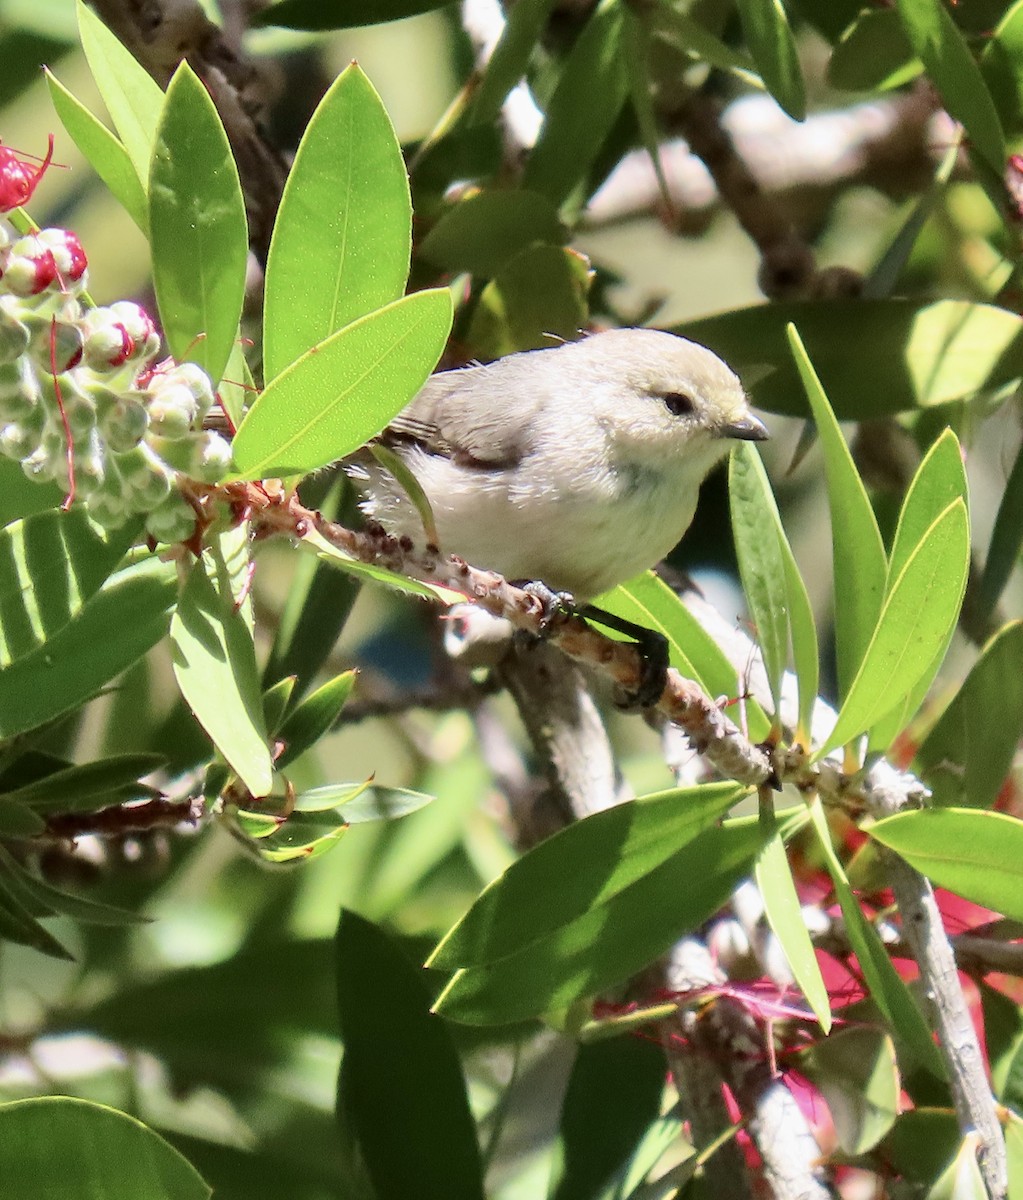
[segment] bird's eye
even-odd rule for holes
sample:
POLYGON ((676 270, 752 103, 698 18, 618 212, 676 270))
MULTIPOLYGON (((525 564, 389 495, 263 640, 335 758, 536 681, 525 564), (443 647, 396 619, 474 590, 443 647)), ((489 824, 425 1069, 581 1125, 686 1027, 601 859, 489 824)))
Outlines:
POLYGON ((668 411, 673 415, 679 417, 692 414, 695 410, 696 406, 692 397, 684 393, 674 392, 662 395, 662 399, 668 411))

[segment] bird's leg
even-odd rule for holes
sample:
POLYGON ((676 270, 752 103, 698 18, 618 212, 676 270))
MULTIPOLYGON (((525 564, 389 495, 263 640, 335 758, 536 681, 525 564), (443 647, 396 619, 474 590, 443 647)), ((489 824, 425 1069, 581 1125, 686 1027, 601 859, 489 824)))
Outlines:
POLYGON ((564 613, 571 614, 578 611, 571 593, 554 591, 537 579, 527 581, 518 581, 515 586, 526 592, 540 604, 540 631, 542 636, 557 615, 564 613))
POLYGON ((635 692, 629 693, 618 706, 625 709, 651 707, 658 702, 666 686, 669 661, 669 645, 666 637, 660 633, 608 612, 590 604, 586 604, 576 610, 580 616, 634 639, 640 652, 642 665, 639 686, 635 692))

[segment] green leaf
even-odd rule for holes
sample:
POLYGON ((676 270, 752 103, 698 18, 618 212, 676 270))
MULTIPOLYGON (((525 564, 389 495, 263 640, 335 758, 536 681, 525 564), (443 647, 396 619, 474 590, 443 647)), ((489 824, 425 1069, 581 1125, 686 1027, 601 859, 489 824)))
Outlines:
POLYGON ((44 484, 28 479, 18 461, 0 455, 0 528, 5 527, 15 520, 58 507, 64 498, 64 492, 52 481, 44 484))
POLYGON ((830 1109, 840 1147, 847 1155, 861 1155, 872 1149, 894 1124, 899 1112, 900 1083, 893 1044, 889 1036, 876 1028, 844 1028, 815 1044, 813 1048, 799 1056, 799 1068, 820 1090, 830 1109))
POLYGON ((767 88, 787 114, 797 121, 803 120, 806 114, 805 90, 793 34, 781 0, 736 0, 746 42, 767 88))
POLYGON ((277 769, 281 770, 317 741, 334 726, 354 686, 356 673, 353 669, 336 676, 319 687, 291 712, 277 733, 277 738, 286 746, 276 762, 277 769))
POLYGON ((466 596, 453 592, 438 585, 427 584, 396 573, 378 565, 362 562, 348 555, 327 541, 315 531, 308 531, 302 538, 303 545, 315 550, 323 561, 362 580, 367 580, 404 594, 434 601, 440 600, 446 604, 466 600, 466 596))
POLYGON ((932 303, 887 299, 789 302, 755 306, 688 323, 672 330, 713 349, 741 375, 756 373, 759 381, 751 388, 756 406, 775 413, 804 417, 809 413, 784 333, 789 322, 796 324, 834 410, 841 420, 859 420, 974 398, 976 394, 997 389, 1023 376, 1023 320, 1018 314, 992 306, 948 299, 932 303), (872 347, 869 356, 859 352, 862 346, 872 347))
POLYGON ((562 1105, 556 1173, 548 1194, 552 1200, 589 1200, 601 1194, 627 1164, 647 1130, 659 1118, 665 1071, 663 1050, 655 1044, 633 1038, 620 1038, 578 1047, 562 1105))
POLYGON ((1012 572, 1018 562, 1023 542, 1023 445, 1018 452, 1000 501, 992 532, 978 592, 973 619, 982 629, 990 619, 1012 572))
POLYGON ((39 815, 23 804, 10 800, 5 795, 0 797, 0 837, 27 838, 33 837, 45 831, 46 823, 39 815))
POLYGON ((671 859, 743 797, 744 789, 738 784, 718 783, 652 794, 584 818, 542 842, 516 861, 484 890, 463 918, 447 933, 430 958, 429 965, 442 968, 486 965, 521 951, 618 896, 671 859))
POLYGON ((676 207, 662 165, 660 147, 662 139, 654 104, 654 82, 651 70, 651 30, 645 18, 641 18, 627 5, 624 10, 624 22, 622 34, 622 48, 624 56, 630 97, 642 144, 647 153, 659 185, 661 196, 667 212, 672 213, 676 207))
POLYGON ((53 107, 69 135, 103 182, 143 233, 148 234, 148 204, 144 187, 122 142, 109 131, 48 69, 43 68, 53 107))
POLYGON ((327 785, 305 791, 296 800, 296 811, 319 812, 337 805, 343 807, 343 816, 349 825, 382 820, 392 820, 415 812, 433 802, 433 796, 406 788, 381 786, 365 782, 359 784, 343 783, 327 785))
POLYGON ((230 567, 219 545, 205 551, 191 569, 171 625, 171 637, 174 647, 174 673, 184 698, 218 750, 254 796, 269 794, 272 780, 272 762, 268 745, 252 636, 242 611, 238 609, 230 581, 230 567))
POLYGON ((445 1196, 483 1200, 482 1165, 458 1054, 446 1022, 430 1009, 431 998, 421 973, 378 928, 353 913, 342 909, 336 938, 338 1004, 344 1052, 338 1084, 337 1116, 344 1136, 354 1135, 377 1194, 382 1197, 445 1196))
POLYGON ((989 1194, 980 1171, 977 1156, 977 1139, 975 1133, 963 1138, 954 1158, 927 1193, 926 1200, 988 1200, 989 1194))
POLYGON ((919 747, 914 764, 931 789, 935 806, 967 805, 980 808, 992 806, 1010 770, 1023 729, 1023 677, 1017 668, 1023 657, 1023 622, 1006 624, 987 644, 957 694, 919 747))
POLYGON ((846 91, 882 91, 901 86, 921 73, 923 66, 915 56, 897 12, 893 9, 864 9, 843 33, 828 62, 827 79, 832 87, 846 91))
POLYGON ((253 25, 276 25, 298 30, 315 31, 349 28, 398 20, 444 7, 454 0, 282 0, 258 12, 252 18, 253 25))
POLYGON ((104 926, 120 926, 146 923, 148 918, 136 913, 66 893, 52 887, 29 873, 4 847, 0 846, 0 858, 5 870, 5 881, 7 885, 27 908, 38 916, 61 913, 86 923, 104 926))
POLYGON ((1003 814, 972 809, 942 808, 899 813, 865 828, 871 837, 893 850, 936 884, 1013 919, 1023 920, 1023 822, 1003 814))
POLYGON ((48 509, 12 523, 0 531, 0 668, 38 649, 68 625, 111 574, 139 531, 140 523, 134 520, 118 530, 107 531, 90 521, 84 508, 79 506, 66 512, 48 509))
MULTIPOLYGON (((694 680, 711 696, 731 697, 746 691, 737 672, 712 637, 689 611, 679 597, 651 571, 600 596, 594 603, 598 607, 663 634, 668 639, 671 665, 687 678, 694 680)), ((767 737, 771 724, 755 701, 745 701, 745 717, 748 736, 755 741, 767 737)))
POLYGON ((114 575, 66 626, 31 653, 0 670, 0 737, 9 737, 41 725, 79 706, 150 650, 167 633, 168 615, 177 595, 176 572, 172 563, 147 561, 114 575))
POLYGON ((233 442, 234 460, 243 478, 257 479, 272 473, 287 475, 306 473, 353 452, 381 430, 421 388, 444 348, 452 318, 452 301, 447 289, 417 292, 350 324, 306 352, 269 385, 249 410, 233 442))
POLYGON ((264 721, 270 734, 275 735, 278 730, 292 698, 297 678, 293 675, 287 675, 279 680, 271 687, 265 690, 263 696, 264 721))
POLYGON ((978 985, 982 1007, 984 1043, 988 1058, 994 1095, 1002 1104, 1018 1110, 1023 1099, 1023 1061, 1020 1054, 1023 1049, 1023 1012, 1015 1001, 981 980, 978 985))
POLYGON ((350 323, 400 298, 408 276, 411 244, 411 204, 408 179, 397 138, 379 96, 361 69, 354 63, 343 71, 322 99, 303 134, 278 210, 267 263, 264 312, 264 374, 268 383, 316 345, 350 323))
POLYGON ((824 454, 831 516, 834 575, 836 647, 840 695, 847 696, 875 631, 884 596, 887 565, 882 540, 872 508, 832 409, 795 328, 789 326, 789 343, 816 423, 824 454))
POLYGON ((849 941, 872 998, 903 1055, 908 1056, 908 1062, 904 1063, 904 1074, 908 1074, 919 1064, 938 1079, 946 1078, 945 1068, 927 1023, 911 992, 894 967, 874 926, 868 922, 848 882, 842 865, 835 852, 821 801, 816 796, 809 806, 811 819, 838 900, 849 941))
POLYGON ((529 1019, 550 1011, 562 1012, 581 998, 597 994, 634 975, 667 950, 681 936, 697 927, 723 904, 740 880, 749 875, 763 836, 754 821, 709 828, 630 886, 543 938, 498 961, 458 971, 437 1002, 436 1009, 457 1021, 475 1025, 504 1024, 529 1019))
POLYGON ((559 207, 584 178, 616 122, 628 96, 628 82, 622 52, 623 7, 617 0, 602 0, 576 41, 564 64, 558 84, 547 106, 545 120, 538 140, 524 167, 523 187, 545 194, 559 207))
POLYGON ((199 364, 216 385, 220 380, 237 336, 245 287, 248 238, 244 203, 237 170, 228 139, 210 93, 186 63, 180 64, 170 83, 156 136, 149 180, 149 224, 155 288, 165 335, 174 358, 199 364))
POLYGON ((897 0, 897 9, 913 49, 923 63, 931 81, 937 89, 949 114, 964 126, 973 146, 989 167, 1001 176, 1005 166, 1006 154, 1004 135, 999 117, 980 70, 963 36, 940 0, 897 0))
POLYGON ((732 527, 743 590, 755 628, 755 638, 761 649, 777 721, 780 708, 782 679, 787 665, 789 637, 788 588, 780 518, 770 484, 758 453, 748 444, 740 443, 733 448, 729 462, 729 492, 732 527))
POLYGON ((1004 127, 1009 134, 1017 134, 1023 125, 1023 0, 1016 0, 1007 10, 986 42, 980 61, 981 71, 1004 127))
POLYGON ((911 557, 932 525, 955 500, 967 498, 967 482, 963 462, 963 452, 957 437, 951 429, 946 429, 932 445, 919 466, 906 492, 889 560, 887 589, 889 593, 911 557))
POLYGON ((524 350, 548 347, 560 340, 573 341, 588 322, 587 296, 591 275, 588 260, 572 249, 555 246, 535 245, 523 251, 504 264, 483 290, 466 334, 466 340, 477 358, 490 360, 524 350))
POLYGON ((166 761, 161 754, 137 753, 97 759, 86 763, 55 771, 5 794, 5 799, 28 805, 37 813, 44 814, 83 810, 83 805, 123 788, 137 784, 139 778, 164 766, 166 761))
POLYGON ((832 1027, 831 1003, 805 922, 789 865, 781 832, 776 830, 763 845, 756 861, 756 881, 763 898, 766 918, 780 944, 797 985, 815 1014, 825 1035, 832 1027))
POLYGON ((419 245, 419 254, 428 261, 450 271, 464 271, 488 278, 494 276, 504 263, 537 242, 558 245, 565 241, 567 233, 558 216, 557 209, 547 197, 534 192, 516 189, 483 191, 471 194, 448 209, 419 245))
POLYGON ((934 669, 935 658, 945 646, 957 620, 965 589, 969 563, 969 521, 962 498, 951 503, 925 534, 888 593, 875 632, 837 718, 836 725, 818 755, 845 744, 889 712, 894 702, 915 688, 929 668, 934 669))
POLYGON ((813 714, 819 688, 819 659, 817 635, 814 615, 805 584, 800 573, 790 546, 782 530, 782 551, 785 573, 793 657, 798 685, 799 706, 798 733, 808 746, 813 714))
POLYGON ((268 814, 243 812, 238 813, 238 823, 242 833, 254 839, 256 853, 267 862, 284 863, 300 860, 311 861, 333 848, 347 831, 348 824, 339 812, 292 813, 286 819, 276 818, 268 814))
MULTIPOLYGON (((929 450, 911 482, 902 507, 888 567, 888 589, 892 586, 929 527, 952 501, 960 497, 966 502, 967 484, 960 445, 954 433, 947 428, 929 450)), ((871 730, 870 749, 884 752, 918 711, 943 661, 954 630, 954 625, 949 628, 947 638, 936 650, 928 666, 906 697, 871 730)))
POLYGON ((77 0, 78 23, 82 46, 100 93, 143 189, 147 187, 154 142, 164 97, 161 89, 147 72, 82 0, 77 0))
POLYGON ((36 1198, 74 1196, 75 1200, 209 1200, 212 1190, 185 1158, 162 1138, 136 1119, 106 1106, 71 1097, 44 1097, 16 1101, 0 1105, 0 1136, 5 1147, 5 1186, 14 1195, 36 1198))
POLYGON ((489 125, 496 120, 506 98, 518 81, 525 76, 530 57, 546 24, 554 0, 520 0, 506 12, 506 26, 491 56, 469 114, 471 122, 475 125, 489 125))
POLYGON ((688 13, 682 11, 669 0, 661 0, 644 13, 644 20, 648 21, 653 32, 686 54, 715 68, 735 74, 745 82, 759 88, 764 86, 752 60, 747 54, 736 51, 711 33, 688 13))
POLYGON ((0 871, 0 938, 31 948, 49 957, 65 961, 74 961, 74 956, 36 920, 31 908, 23 902, 18 882, 8 873, 0 871))

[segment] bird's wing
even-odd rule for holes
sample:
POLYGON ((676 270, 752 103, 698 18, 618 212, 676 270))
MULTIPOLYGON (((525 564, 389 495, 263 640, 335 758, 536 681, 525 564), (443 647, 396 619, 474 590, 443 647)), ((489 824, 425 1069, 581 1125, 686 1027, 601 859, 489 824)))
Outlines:
POLYGON ((488 366, 469 367, 439 373, 431 377, 409 404, 389 425, 383 435, 383 441, 397 444, 414 442, 430 453, 448 457, 462 465, 488 469, 516 464, 530 448, 530 417, 541 404, 535 394, 522 394, 511 371, 496 363, 488 366))

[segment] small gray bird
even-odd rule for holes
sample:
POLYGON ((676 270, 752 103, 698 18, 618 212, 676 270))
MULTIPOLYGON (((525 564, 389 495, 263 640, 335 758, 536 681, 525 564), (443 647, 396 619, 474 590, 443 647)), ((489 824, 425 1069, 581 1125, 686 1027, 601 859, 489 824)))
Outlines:
MULTIPOLYGON (((675 546, 692 521, 701 481, 727 452, 729 439, 764 440, 768 430, 751 412, 740 380, 714 352, 678 336, 647 329, 617 329, 552 348, 514 354, 493 363, 434 374, 380 438, 398 454, 422 488, 432 507, 441 549, 513 580, 538 580, 583 602, 655 565, 675 546)), ((356 470, 365 493, 362 509, 391 532, 421 543, 425 532, 416 508, 391 474, 373 460, 356 470)))

